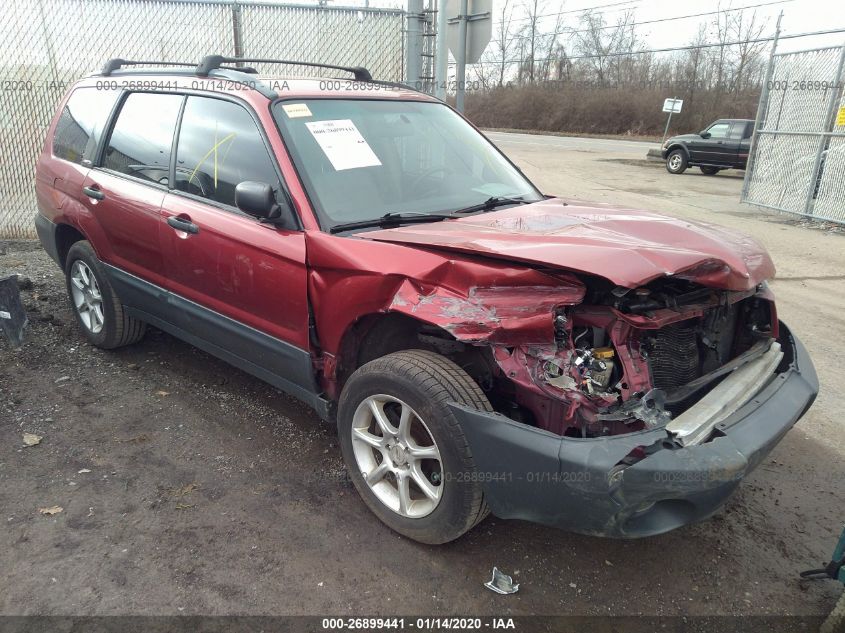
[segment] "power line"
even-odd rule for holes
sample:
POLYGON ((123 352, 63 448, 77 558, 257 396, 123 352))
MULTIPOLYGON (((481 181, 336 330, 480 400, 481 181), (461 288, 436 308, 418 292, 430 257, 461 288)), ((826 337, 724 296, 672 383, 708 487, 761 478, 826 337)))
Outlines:
MULTIPOLYGON (((574 30, 568 29, 545 34, 537 34, 538 37, 545 37, 561 35, 571 35, 580 33, 638 26, 649 24, 659 23, 732 12, 792 2, 796 0, 773 0, 773 1, 729 9, 719 10, 666 18, 662 18, 626 24, 609 25, 598 27, 594 29, 580 29, 574 30)), ((519 40, 530 39, 530 36, 524 35, 514 35, 508 39, 508 42, 519 40)))
POLYGON ((640 0, 627 0, 623 2, 619 2, 582 9, 571 10, 545 14, 539 14, 535 16, 531 16, 516 18, 512 18, 509 22, 537 19, 546 17, 558 16, 575 13, 585 13, 593 11, 596 9, 634 4, 640 0))
MULTIPOLYGON (((592 59, 614 57, 624 57, 645 54, 693 50, 717 47, 725 47, 751 43, 769 42, 775 40, 771 37, 759 38, 728 42, 723 42, 655 49, 651 49, 614 53, 590 55, 566 56, 566 60, 592 59)), ((813 32, 790 34, 780 34, 779 39, 787 39, 830 34, 845 33, 845 28, 833 29, 813 32)), ((533 59, 534 64, 549 61, 561 61, 557 58, 533 59)), ((477 64, 490 64, 501 65, 502 61, 488 61, 484 62, 477 62, 477 64)), ((531 60, 512 60, 504 63, 512 64, 531 60)))

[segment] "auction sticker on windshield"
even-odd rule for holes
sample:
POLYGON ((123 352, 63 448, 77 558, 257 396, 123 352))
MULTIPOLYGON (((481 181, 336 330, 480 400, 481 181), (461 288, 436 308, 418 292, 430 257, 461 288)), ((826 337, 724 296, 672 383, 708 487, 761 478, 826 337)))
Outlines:
POLYGON ((331 163, 335 170, 339 171, 356 168, 375 166, 381 166, 381 163, 353 122, 349 119, 343 120, 332 120, 309 122, 305 124, 331 163))
POLYGON ((287 116, 292 119, 295 118, 308 117, 313 116, 306 103, 295 103, 293 104, 283 104, 282 107, 287 116))

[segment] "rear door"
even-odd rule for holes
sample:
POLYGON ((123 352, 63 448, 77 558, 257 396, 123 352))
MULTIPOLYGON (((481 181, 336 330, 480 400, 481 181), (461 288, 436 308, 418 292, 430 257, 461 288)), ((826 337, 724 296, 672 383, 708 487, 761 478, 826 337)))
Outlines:
POLYGON ((159 230, 161 205, 169 185, 169 163, 176 125, 184 97, 176 94, 133 92, 124 95, 98 163, 86 175, 82 188, 85 201, 96 221, 96 230, 100 232, 98 255, 105 262, 152 283, 161 285, 164 271, 159 244, 159 230))
POLYGON ((263 223, 235 208, 234 189, 242 181, 268 182, 280 197, 285 195, 280 171, 270 152, 270 146, 253 112, 243 103, 227 98, 188 96, 176 143, 174 188, 165 196, 160 234, 167 288, 171 290, 178 326, 217 348, 205 348, 289 391, 314 390, 313 375, 310 359, 304 233, 263 223))
POLYGON ((737 167, 745 169, 750 151, 751 140, 754 131, 755 123, 754 121, 744 121, 742 137, 739 144, 737 159, 737 167))
POLYGON ((83 193, 84 182, 94 160, 99 141, 114 105, 119 95, 119 91, 101 90, 91 87, 78 87, 71 93, 57 118, 52 138, 48 140, 40 157, 36 172, 36 192, 39 209, 49 220, 62 213, 68 218, 84 218, 90 201, 83 193))

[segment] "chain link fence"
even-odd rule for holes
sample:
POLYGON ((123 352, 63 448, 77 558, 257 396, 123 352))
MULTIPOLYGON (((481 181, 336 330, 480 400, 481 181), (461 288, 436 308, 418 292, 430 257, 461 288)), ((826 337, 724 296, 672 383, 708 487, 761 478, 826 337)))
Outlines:
POLYGON ((769 79, 763 89, 742 197, 744 202, 767 208, 845 224, 845 96, 842 91, 845 80, 845 47, 831 47, 792 53, 774 53, 770 59, 769 79))
MULTIPOLYGON (((36 210, 33 169, 56 105, 73 81, 102 67, 108 58, 198 62, 205 54, 240 55, 246 57, 288 59, 367 67, 376 78, 393 81, 403 80, 404 13, 400 10, 292 5, 205 0, 17 0, 7 6, 0 27, 0 223, 0 238, 34 238, 33 214, 36 210)), ((320 70, 267 65, 256 68, 267 75, 319 76, 320 70)))

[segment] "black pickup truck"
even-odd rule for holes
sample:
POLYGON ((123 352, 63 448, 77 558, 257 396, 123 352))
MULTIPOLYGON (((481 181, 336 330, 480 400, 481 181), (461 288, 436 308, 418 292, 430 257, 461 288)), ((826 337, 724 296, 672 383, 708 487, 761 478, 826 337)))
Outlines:
POLYGON ((673 174, 682 174, 689 166, 698 166, 704 174, 713 175, 724 169, 745 169, 755 122, 751 120, 741 119, 719 119, 698 134, 688 134, 671 137, 664 142, 661 153, 666 162, 666 169, 673 174))

